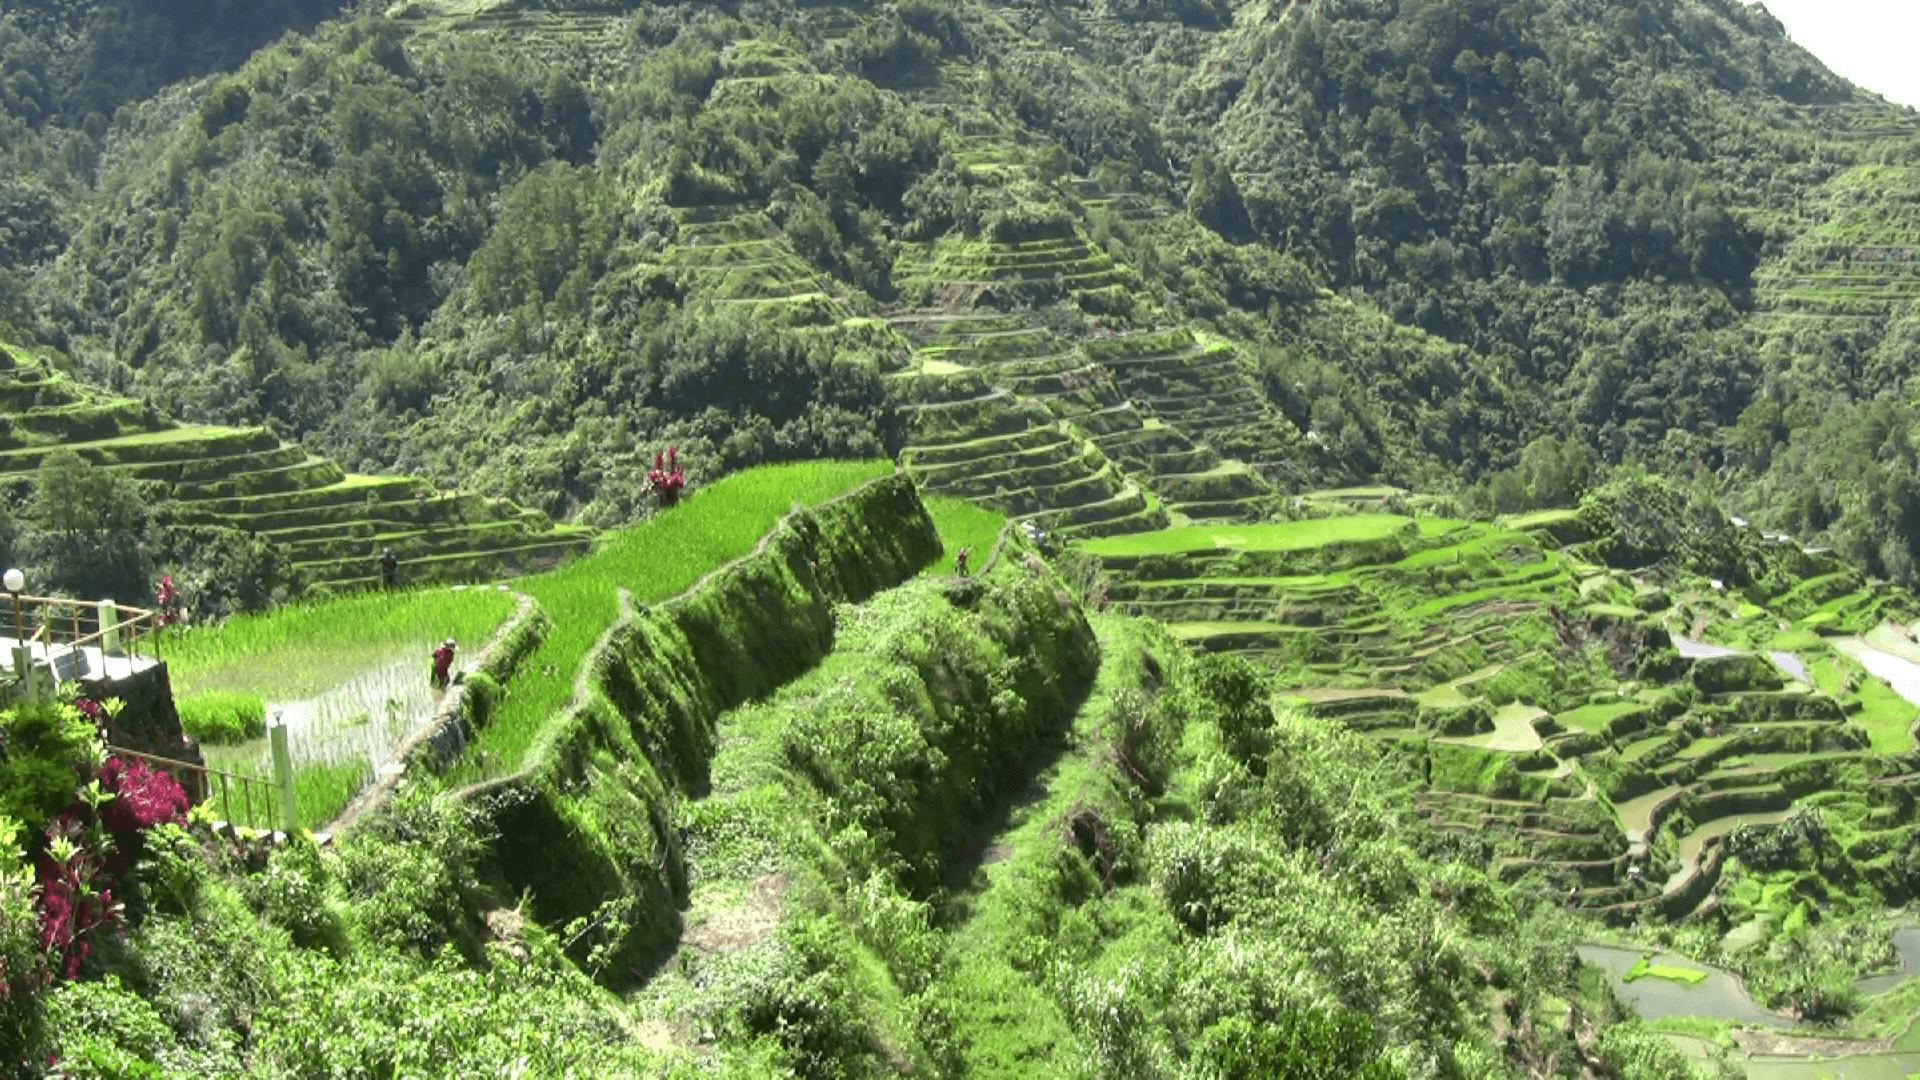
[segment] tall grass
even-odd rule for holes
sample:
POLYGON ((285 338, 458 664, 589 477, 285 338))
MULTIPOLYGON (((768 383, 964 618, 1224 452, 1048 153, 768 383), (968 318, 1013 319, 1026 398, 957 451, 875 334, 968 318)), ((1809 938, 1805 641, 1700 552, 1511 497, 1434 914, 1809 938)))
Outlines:
POLYGON ((595 640, 618 616, 617 588, 628 588, 637 603, 652 603, 682 593, 710 571, 749 552, 795 504, 816 505, 893 471, 890 460, 854 462, 813 462, 757 468, 733 474, 696 493, 677 508, 609 537, 595 553, 544 575, 522 579, 520 588, 537 598, 553 622, 553 631, 508 683, 505 700, 452 777, 456 782, 516 771, 543 724, 569 702, 579 665, 595 640))
POLYGON ((1008 518, 1004 515, 952 496, 926 495, 923 500, 936 526, 944 547, 943 559, 925 570, 922 574, 951 574, 954 570, 956 553, 963 547, 971 548, 970 566, 973 571, 982 570, 1008 518))
POLYGON ((369 593, 312 604, 286 607, 260 616, 236 616, 215 627, 192 630, 165 643, 162 650, 177 697, 212 692, 254 693, 274 702, 311 697, 395 657, 399 651, 418 652, 422 669, 433 646, 451 635, 470 651, 482 645, 515 610, 516 602, 509 593, 492 588, 434 589, 393 593, 369 593))
POLYGON ((315 763, 297 769, 295 773, 295 797, 298 822, 303 829, 319 830, 335 819, 366 786, 373 776, 361 760, 335 763, 315 763))

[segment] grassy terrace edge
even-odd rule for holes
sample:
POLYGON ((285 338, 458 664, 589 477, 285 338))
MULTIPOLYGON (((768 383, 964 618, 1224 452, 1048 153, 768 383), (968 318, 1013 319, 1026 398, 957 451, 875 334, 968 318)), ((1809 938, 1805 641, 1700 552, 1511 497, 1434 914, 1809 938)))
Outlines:
POLYGON ((792 511, 754 551, 708 574, 698 586, 658 605, 633 604, 630 612, 603 632, 581 670, 572 702, 540 728, 520 770, 466 785, 458 794, 493 818, 496 857, 513 894, 532 896, 539 920, 551 923, 590 914, 599 903, 629 896, 640 901, 632 932, 621 947, 620 971, 646 969, 660 960, 677 935, 672 916, 686 896, 685 854, 676 838, 675 815, 682 799, 707 791, 723 714, 760 699, 814 669, 835 647, 840 609, 912 580, 941 556, 942 537, 910 477, 899 474, 879 477, 837 499, 792 511), (648 827, 635 828, 634 808, 643 808, 648 827))
POLYGON ((544 726, 570 704, 582 663, 598 638, 619 618, 619 590, 625 589, 637 604, 653 603, 686 592, 715 570, 753 551, 795 506, 816 506, 895 472, 890 460, 817 462, 760 467, 733 474, 691 495, 680 507, 603 538, 593 553, 548 573, 517 579, 516 588, 534 597, 554 623, 552 632, 503 689, 503 697, 451 777, 467 781, 510 774, 520 769, 544 726))

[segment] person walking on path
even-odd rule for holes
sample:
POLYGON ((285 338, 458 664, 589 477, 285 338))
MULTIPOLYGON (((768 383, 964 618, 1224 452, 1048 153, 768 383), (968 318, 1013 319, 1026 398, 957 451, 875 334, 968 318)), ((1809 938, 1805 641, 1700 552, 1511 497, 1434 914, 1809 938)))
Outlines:
POLYGON ((383 587, 390 590, 395 588, 397 579, 397 565, 398 561, 391 548, 386 548, 379 562, 383 587))
POLYGON ((445 689, 450 683, 452 667, 457 647, 454 639, 449 637, 432 655, 433 664, 432 683, 434 689, 445 689))

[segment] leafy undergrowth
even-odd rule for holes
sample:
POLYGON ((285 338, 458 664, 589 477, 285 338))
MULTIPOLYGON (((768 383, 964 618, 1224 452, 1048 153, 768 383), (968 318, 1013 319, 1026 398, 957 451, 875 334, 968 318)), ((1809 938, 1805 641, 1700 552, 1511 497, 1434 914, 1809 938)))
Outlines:
POLYGON ((948 874, 978 852, 974 823, 990 821, 1061 732, 1094 672, 1093 636, 1078 611, 1047 579, 1012 568, 968 583, 926 577, 839 612, 835 649, 821 666, 765 702, 737 710, 725 719, 709 797, 687 805, 682 815, 692 896, 680 957, 636 1000, 641 1012, 689 1042, 711 1031, 739 1061, 773 1061, 806 1075, 877 1075, 890 1065, 938 1067, 946 1053, 941 1013, 923 998, 942 946, 929 903, 948 874))
MULTIPOLYGON (((998 607, 1033 589, 1010 567, 979 583, 921 580, 843 612, 835 653, 815 673, 726 719, 711 795, 684 810, 692 895, 680 954, 633 1002, 662 1042, 718 1057, 718 1068, 811 1076, 1134 1077, 1507 1075, 1506 1049, 1543 1061, 1575 1052, 1550 1003, 1574 1000, 1602 1024, 1622 1017, 1572 960, 1571 926, 1551 903, 1535 904, 1461 862, 1421 855, 1426 827, 1408 817, 1394 769, 1366 741, 1323 722, 1269 713, 1264 679, 1239 660, 1194 656, 1144 620, 1096 617, 1101 664, 1092 690, 1052 736, 1007 720, 1031 712, 1032 696, 980 686, 1009 637, 998 607), (1500 1046, 1487 1020, 1490 983, 1532 1016, 1518 1045, 1500 1046), (956 728, 946 713, 954 702, 982 728, 956 728)), ((1600 1041, 1579 1037, 1633 1077, 1684 1076, 1678 1052, 1632 1025, 1615 1024, 1600 1041)))
POLYGON ((463 643, 484 642, 515 610, 516 602, 509 593, 487 588, 453 589, 435 588, 398 593, 372 593, 283 608, 265 615, 235 616, 213 628, 196 628, 165 642, 162 651, 177 698, 188 699, 200 694, 221 692, 254 694, 275 702, 309 697, 392 659, 396 652, 415 651, 424 660, 434 645, 451 635, 463 643))
MULTIPOLYGON (((1438 841, 1409 811, 1401 768, 1365 739, 1324 720, 1271 712, 1268 680, 1239 659, 1191 654, 1150 622, 1103 615, 1091 625, 1062 583, 1041 565, 1019 558, 969 582, 929 575, 836 611, 833 651, 808 674, 724 717, 708 795, 680 806, 672 824, 686 852, 689 903, 678 954, 624 1004, 601 989, 636 897, 616 897, 563 928, 541 925, 498 876, 489 814, 417 786, 322 850, 302 839, 276 851, 180 830, 158 836, 140 866, 137 927, 97 956, 86 980, 45 994, 33 1024, 42 1049, 106 1075, 399 1076, 403 1075, 1164 1077, 1192 1080, 1222 1076, 1499 1077, 1588 1051, 1631 1080, 1683 1076, 1675 1051, 1630 1025, 1572 958, 1572 924, 1538 892, 1504 889, 1476 865, 1473 847, 1438 841), (1606 1030, 1565 1028, 1568 1001, 1606 1030)), ((646 806, 595 802, 610 829, 647 830, 646 806)))
POLYGON ((62 985, 35 1001, 27 1032, 42 1061, 56 1055, 76 1076, 661 1076, 657 1056, 628 1036, 616 1004, 568 962, 550 934, 507 913, 495 914, 505 940, 477 916, 484 825, 456 803, 420 795, 398 803, 323 852, 306 839, 276 850, 173 826, 156 830, 142 860, 138 924, 125 939, 102 942, 90 979, 62 985))
POLYGON ((734 474, 689 496, 680 506, 608 537, 593 555, 570 563, 551 573, 522 579, 518 587, 536 598, 553 621, 553 629, 507 685, 505 698, 453 776, 466 780, 510 773, 519 767, 543 724, 569 701, 580 661, 618 614, 617 588, 627 588, 638 603, 654 602, 683 592, 711 570, 749 552, 795 504, 816 505, 894 470, 890 461, 816 462, 758 468, 734 474))

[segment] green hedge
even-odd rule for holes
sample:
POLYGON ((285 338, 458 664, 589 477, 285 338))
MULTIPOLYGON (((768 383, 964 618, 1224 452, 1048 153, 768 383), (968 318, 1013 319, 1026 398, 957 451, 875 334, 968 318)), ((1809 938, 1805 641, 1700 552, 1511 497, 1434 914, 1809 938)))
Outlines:
POLYGON ((259 695, 241 693, 215 692, 198 695, 181 701, 177 705, 183 730, 202 745, 232 745, 263 737, 266 729, 266 703, 259 695))

